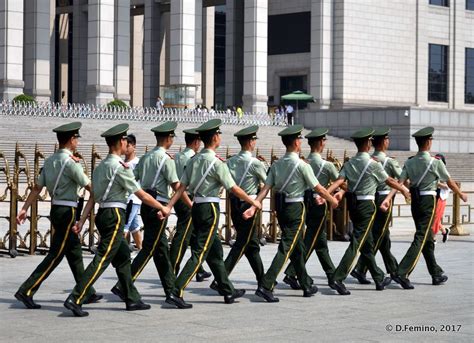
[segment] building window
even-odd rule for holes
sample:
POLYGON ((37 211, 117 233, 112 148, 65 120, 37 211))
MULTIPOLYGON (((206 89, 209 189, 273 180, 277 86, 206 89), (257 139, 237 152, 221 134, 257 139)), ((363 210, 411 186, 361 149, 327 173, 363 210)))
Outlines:
POLYGON ((429 4, 432 5, 447 7, 449 7, 449 0, 429 0, 429 4))
POLYGON ((471 10, 474 11, 474 0, 466 0, 466 8, 467 10, 471 10))
POLYGON ((465 104, 474 104, 474 48, 466 48, 465 57, 465 104))
POLYGON ((428 101, 447 102, 448 86, 448 46, 433 44, 429 44, 429 59, 428 82, 428 101))
POLYGON ((311 12, 301 12, 279 15, 272 15, 268 17, 268 54, 271 55, 300 53, 310 52, 311 46, 311 12))

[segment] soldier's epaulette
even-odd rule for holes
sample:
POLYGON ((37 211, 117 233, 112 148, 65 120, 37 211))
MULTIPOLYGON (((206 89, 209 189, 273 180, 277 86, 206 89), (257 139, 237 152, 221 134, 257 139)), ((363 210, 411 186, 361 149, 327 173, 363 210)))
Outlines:
POLYGON ((174 155, 172 155, 167 152, 166 153, 170 158, 170 159, 174 160, 174 155))
POLYGON ((216 156, 220 161, 225 162, 225 159, 224 159, 218 155, 216 153, 216 156))
POLYGON ((264 162, 266 162, 266 159, 261 155, 257 155, 256 157, 259 161, 264 162))
POLYGON ((407 160, 414 158, 416 156, 411 156, 407 158, 409 159, 407 160))
POLYGON ((119 161, 122 166, 126 169, 130 168, 129 167, 129 165, 123 161, 119 161))
POLYGON ((74 162, 78 163, 80 162, 80 158, 76 156, 72 155, 70 155, 70 157, 74 162))

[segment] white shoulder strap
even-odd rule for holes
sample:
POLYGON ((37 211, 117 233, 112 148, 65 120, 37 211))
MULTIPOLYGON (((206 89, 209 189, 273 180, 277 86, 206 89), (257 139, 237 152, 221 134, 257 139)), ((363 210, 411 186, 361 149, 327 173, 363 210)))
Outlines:
POLYGON ((103 202, 105 202, 110 191, 113 183, 117 174, 118 171, 121 165, 120 162, 116 168, 115 168, 112 176, 109 182, 105 192, 104 193, 101 200, 103 202))
POLYGON ((244 180, 251 166, 254 161, 254 160, 255 159, 251 158, 247 165, 245 170, 241 178, 239 183, 238 184, 239 188, 240 187, 244 180))
POLYGON ((151 189, 155 189, 154 188, 158 180, 159 175, 164 165, 164 164, 169 157, 165 154, 162 160, 161 160, 159 165, 152 183, 150 187, 151 189))
POLYGON ((327 161, 325 160, 323 160, 320 168, 316 176, 316 177, 318 180, 322 172, 327 161))
POLYGON ((435 159, 436 158, 431 158, 431 159, 426 169, 422 175, 421 177, 416 184, 415 188, 416 187, 420 187, 419 186, 427 174, 429 170, 435 159))
POLYGON ((388 157, 387 157, 382 165, 382 166, 385 170, 385 168, 390 158, 388 157))
POLYGON ((365 167, 360 175, 358 180, 352 191, 353 192, 355 192, 359 185, 363 177, 369 166, 372 162, 372 159, 369 159, 369 160, 365 167))
POLYGON ((196 186, 194 190, 194 194, 196 194, 198 190, 201 186, 204 181, 216 162, 217 162, 218 158, 216 157, 211 163, 209 166, 206 170, 198 184, 196 186))
POLYGON ((279 191, 279 192, 283 192, 286 187, 296 171, 298 167, 301 162, 301 160, 298 160, 295 164, 291 172, 284 183, 279 191))
POLYGON ((60 171, 58 175, 54 186, 52 191, 51 198, 54 198, 56 190, 65 168, 70 159, 70 157, 69 157, 62 163, 60 171))

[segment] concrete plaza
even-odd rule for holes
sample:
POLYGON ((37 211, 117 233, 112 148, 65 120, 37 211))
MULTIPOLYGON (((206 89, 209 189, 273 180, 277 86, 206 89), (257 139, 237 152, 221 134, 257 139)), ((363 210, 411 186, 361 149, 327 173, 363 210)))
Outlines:
MULTIPOLYGON (((294 291, 281 281, 275 291, 281 302, 274 304, 264 303, 254 293, 256 285, 252 271, 244 257, 230 276, 236 287, 247 289, 247 294, 234 305, 225 305, 223 299, 208 288, 209 282, 197 283, 193 281, 186 290, 185 299, 195 306, 190 310, 174 310, 164 303, 165 298, 153 263, 149 263, 136 284, 145 301, 153 306, 150 311, 126 312, 123 303, 109 291, 116 281, 114 270, 110 266, 94 286, 105 298, 99 303, 83 307, 91 313, 88 318, 74 318, 62 305, 74 283, 66 261, 62 262, 36 294, 35 300, 43 306, 41 310, 26 310, 12 295, 44 257, 40 256, 0 257, 0 321, 2 329, 1 342, 127 341, 154 342, 159 341, 176 342, 247 342, 380 341, 443 341, 472 342, 474 338, 473 284, 473 236, 451 237, 446 244, 439 242, 435 248, 438 262, 449 276, 448 282, 441 286, 433 286, 422 257, 411 277, 415 290, 404 290, 392 283, 384 292, 376 292, 373 285, 359 285, 350 276, 345 283, 352 294, 346 297, 340 296, 328 288, 317 258, 313 255, 308 264, 308 270, 321 290, 313 298, 303 298, 300 291, 294 291)), ((392 229, 394 255, 400 260, 411 242, 413 231, 409 221, 402 220, 403 227, 392 229)), ((338 263, 347 246, 346 242, 328 242, 333 262, 338 263)), ((268 244, 262 248, 262 256, 265 267, 269 266, 278 245, 268 244)), ((93 255, 85 253, 85 264, 89 263, 93 255)), ((230 247, 224 247, 224 255, 228 253, 230 247)), ((383 265, 378 255, 379 266, 383 265)))

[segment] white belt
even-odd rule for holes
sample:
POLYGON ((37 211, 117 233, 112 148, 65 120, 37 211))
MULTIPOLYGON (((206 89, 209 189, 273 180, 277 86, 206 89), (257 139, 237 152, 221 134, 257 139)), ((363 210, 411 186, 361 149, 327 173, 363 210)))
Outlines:
POLYGON ((380 195, 388 195, 390 192, 390 190, 385 190, 383 191, 378 191, 376 192, 380 195))
POLYGON ((304 201, 304 197, 299 197, 295 198, 287 198, 285 199, 285 203, 293 203, 302 202, 304 201))
POLYGON ((220 198, 218 197, 198 197, 196 196, 193 200, 193 202, 198 204, 201 203, 218 203, 220 202, 220 198))
POLYGON ((99 204, 99 208, 120 208, 126 210, 127 206, 126 204, 119 202, 104 202, 99 204))
POLYGON ((359 195, 361 196, 356 196, 357 200, 374 200, 375 198, 375 196, 371 195, 359 195))
POLYGON ((164 202, 165 203, 169 203, 170 200, 167 198, 163 197, 159 195, 157 195, 155 199, 158 201, 164 202))
POLYGON ((424 196, 429 195, 436 196, 436 191, 420 191, 420 196, 424 196))
POLYGON ((52 201, 52 205, 65 206, 77 208, 77 202, 74 201, 58 200, 53 199, 52 201))

